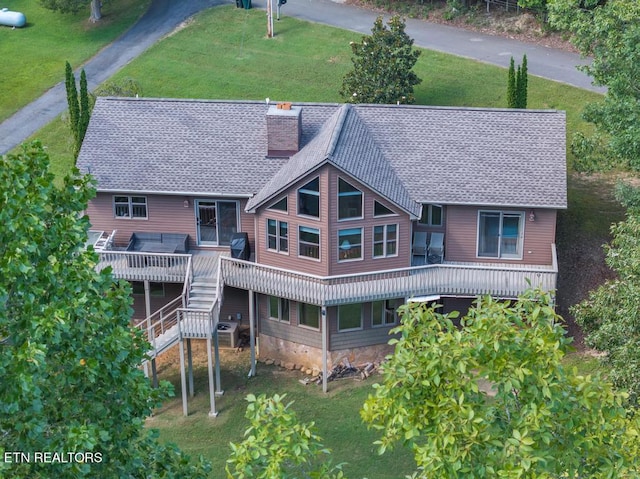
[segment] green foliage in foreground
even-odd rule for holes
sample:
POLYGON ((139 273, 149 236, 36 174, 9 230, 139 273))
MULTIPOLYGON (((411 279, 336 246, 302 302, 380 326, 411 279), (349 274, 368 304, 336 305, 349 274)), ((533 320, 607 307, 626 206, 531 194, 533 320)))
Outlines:
POLYGON ((414 304, 405 307, 401 326, 394 330, 402 336, 395 341, 395 353, 384 366, 384 381, 367 400, 362 411, 363 419, 380 431, 379 450, 383 454, 399 442, 412 448, 417 466, 415 478, 459 478, 636 477, 639 472, 639 416, 629 418, 623 406, 624 395, 613 391, 611 386, 599 377, 584 377, 563 369, 562 362, 568 342, 548 295, 532 292, 513 302, 483 298, 460 321, 460 328, 453 323, 458 314, 441 315, 432 308, 414 304))
MULTIPOLYGON (((626 220, 612 225, 611 230, 613 237, 612 243, 604 245, 607 263, 616 273, 616 278, 607 281, 589 294, 588 298, 573 308, 573 312, 578 322, 587 334, 586 339, 588 345, 607 354, 602 359, 610 369, 609 376, 616 386, 628 392, 630 405, 638 406, 640 398, 640 311, 638 307, 640 301, 640 210, 636 207, 629 210, 626 220)), ((627 201, 637 200, 637 191, 635 196, 627 201)))
POLYGON ((95 191, 89 178, 78 176, 76 170, 66 177, 62 188, 54 187, 47 155, 38 143, 24 146, 20 154, 0 156, 0 327, 0 459, 0 476, 4 478, 67 478, 102 477, 107 478, 188 477, 196 479, 205 477, 209 467, 201 462, 193 463, 175 448, 159 445, 153 433, 144 428, 144 420, 169 392, 167 385, 154 390, 139 368, 148 347, 146 337, 130 328, 130 288, 126 283, 115 284, 109 270, 96 272, 97 254, 83 250, 89 224, 87 217, 79 218, 95 191), (37 452, 61 453, 66 460, 54 464, 35 460, 37 452), (19 452, 31 455, 30 462, 6 462, 4 452, 19 452), (79 459, 68 460, 68 453, 79 453, 79 459))
POLYGON ((226 471, 229 479, 301 479, 311 477, 326 479, 338 479, 343 477, 340 466, 332 466, 330 458, 331 451, 325 448, 319 435, 315 432, 314 423, 304 423, 299 421, 295 413, 289 409, 291 404, 283 404, 286 395, 277 395, 267 398, 264 394, 257 397, 251 393, 247 398, 248 404, 245 417, 250 421, 250 427, 246 430, 244 440, 238 444, 231 443, 231 455, 227 462, 226 471))

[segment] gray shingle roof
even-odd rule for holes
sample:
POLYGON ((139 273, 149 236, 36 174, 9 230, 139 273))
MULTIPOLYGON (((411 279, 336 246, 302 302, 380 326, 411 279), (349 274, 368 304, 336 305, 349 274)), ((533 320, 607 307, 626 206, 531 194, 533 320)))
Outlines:
POLYGON ((253 196, 249 206, 261 204, 284 189, 291 182, 325 162, 332 163, 415 216, 420 203, 566 208, 565 113, 557 111, 516 110, 383 105, 295 104, 302 107, 302 149, 290 159, 266 158, 266 105, 262 102, 113 98, 99 98, 96 104, 78 161, 79 168, 96 176, 99 191, 120 191, 175 194, 253 196))

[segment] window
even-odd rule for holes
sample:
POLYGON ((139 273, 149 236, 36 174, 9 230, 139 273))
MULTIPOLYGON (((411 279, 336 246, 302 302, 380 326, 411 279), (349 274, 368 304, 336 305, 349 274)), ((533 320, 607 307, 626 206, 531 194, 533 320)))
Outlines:
POLYGON ((301 187, 298 191, 298 214, 302 215, 315 217, 319 218, 320 205, 319 178, 315 178, 315 179, 301 187))
POLYGON ((347 304, 338 306, 338 331, 345 331, 362 329, 362 304, 356 303, 358 304, 347 304))
POLYGON ((284 298, 280 298, 272 296, 268 296, 268 315, 270 319, 289 323, 290 319, 290 315, 289 313, 290 309, 289 300, 284 298))
POLYGON ((422 215, 419 221, 422 225, 423 224, 430 226, 443 226, 443 207, 439 205, 423 204, 422 215))
POLYGON ((320 306, 304 303, 299 303, 299 311, 298 320, 300 325, 316 329, 320 329, 319 328, 320 306))
POLYGON ((196 200, 196 210, 198 230, 198 240, 200 245, 229 245, 231 240, 232 235, 238 231, 238 201, 209 200, 196 200))
POLYGON ((391 325, 395 324, 397 321, 396 309, 403 303, 402 297, 397 299, 375 301, 371 303, 372 307, 371 312, 372 327, 377 327, 391 325))
POLYGON ((396 215, 393 211, 377 201, 374 200, 374 215, 375 217, 396 215))
POLYGON ((374 226, 373 247, 373 257, 377 258, 393 256, 397 256, 397 241, 398 229, 397 224, 374 226))
POLYGON ((362 228, 354 228, 350 229, 340 230, 338 233, 338 257, 339 261, 345 261, 362 259, 362 228))
POLYGON ((288 252, 288 224, 289 223, 271 219, 267 219, 267 247, 268 249, 280 252, 288 252))
POLYGON ((288 200, 286 196, 284 197, 267 208, 267 209, 285 212, 289 211, 288 210, 288 200))
POLYGON ((479 211, 478 234, 478 257, 506 258, 519 259, 522 257, 522 231, 524 212, 479 211))
POLYGON ((299 249, 299 256, 316 259, 320 259, 320 233, 319 229, 302 226, 299 226, 299 233, 298 237, 299 249))
POLYGON ((347 182, 340 178, 338 178, 338 220, 350 219, 363 217, 363 196, 362 192, 347 182))
POLYGON ((143 219, 147 219, 147 202, 146 197, 140 196, 114 196, 114 214, 116 218, 143 219))

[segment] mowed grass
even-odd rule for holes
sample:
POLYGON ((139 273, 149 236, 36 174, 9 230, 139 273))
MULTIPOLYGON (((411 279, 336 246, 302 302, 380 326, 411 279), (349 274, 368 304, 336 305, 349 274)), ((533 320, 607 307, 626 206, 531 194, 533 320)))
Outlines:
POLYGON ((120 35, 133 24, 146 10, 150 0, 114 0, 104 3, 102 20, 97 23, 89 23, 89 7, 83 9, 77 14, 63 14, 44 9, 37 0, 5 0, 0 6, 24 13, 28 24, 24 27, 14 29, 0 25, 0 75, 2 86, 2 95, 0 95, 0 122, 7 118, 60 81, 64 81, 65 61, 68 61, 75 69, 120 35))
MULTIPOLYGON (((345 463, 344 470, 347 477, 377 479, 401 478, 412 472, 415 467, 411 451, 401 446, 379 457, 374 442, 381 436, 375 431, 369 430, 360 418, 359 411, 368 395, 373 392, 372 384, 382 379, 377 374, 365 381, 346 379, 329 383, 329 394, 323 394, 321 386, 314 384, 304 386, 298 380, 305 377, 302 372, 289 371, 273 366, 258 365, 256 378, 247 378, 249 368, 248 353, 247 349, 241 353, 223 350, 221 355, 222 375, 221 384, 225 394, 215 400, 219 415, 216 419, 208 417, 209 407, 207 371, 203 363, 195 369, 195 397, 189 399, 189 417, 182 416, 182 404, 180 396, 180 377, 174 365, 160 372, 161 378, 168 379, 174 384, 177 397, 170 401, 147 422, 148 427, 159 429, 161 440, 178 444, 182 450, 193 456, 202 455, 213 463, 213 478, 225 477, 224 466, 231 452, 229 442, 241 442, 248 423, 244 416, 247 404, 245 398, 247 394, 286 394, 286 402, 294 401, 292 408, 303 422, 315 422, 316 431, 323 439, 324 444, 332 450, 331 459, 335 463, 345 463)), ((198 356, 203 362, 205 358, 202 348, 198 356)))
MULTIPOLYGON (((151 48, 117 74, 116 78, 130 77, 140 82, 145 97, 167 97, 184 98, 277 100, 281 101, 342 102, 339 92, 343 77, 351 67, 350 41, 359 41, 361 34, 285 17, 275 25, 276 37, 267 40, 264 12, 224 6, 211 9, 196 16, 184 27, 151 48)), ((415 89, 418 104, 448 106, 506 107, 506 69, 433 51, 424 50, 414 70, 423 81, 415 89)), ((590 127, 579 117, 585 104, 600 99, 600 95, 559 83, 529 76, 529 108, 558 109, 567 111, 567 132, 569 139, 575 131, 588 131, 590 127)), ((35 134, 48 146, 56 173, 67 172, 73 162, 69 140, 59 120, 35 134)))

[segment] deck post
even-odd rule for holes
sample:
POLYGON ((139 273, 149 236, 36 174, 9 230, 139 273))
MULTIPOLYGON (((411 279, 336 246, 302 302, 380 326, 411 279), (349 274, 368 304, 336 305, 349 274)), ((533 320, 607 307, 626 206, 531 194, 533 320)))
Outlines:
POLYGON ((180 363, 181 381, 182 398, 183 408, 183 415, 188 416, 187 394, 186 379, 185 375, 184 352, 184 348, 183 339, 180 339, 179 344, 180 363))
POLYGON ((215 381, 216 389, 215 394, 219 396, 223 396, 224 392, 221 388, 220 367, 219 342, 218 337, 217 324, 215 330, 213 331, 214 341, 215 363, 215 374, 216 376, 215 381))
POLYGON ((188 368, 189 390, 189 396, 194 398, 194 388, 193 367, 192 354, 191 339, 187 337, 186 341, 187 349, 188 368))
POLYGON ((256 374, 256 361, 255 338, 255 294, 253 290, 249 290, 249 313, 250 335, 250 371, 248 375, 250 377, 254 377, 256 374))
POLYGON ((151 361, 152 379, 152 383, 154 388, 158 388, 159 385, 158 380, 157 370, 156 363, 156 358, 154 357, 151 361))
POLYGON ((210 400, 210 412, 208 413, 209 417, 216 417, 218 414, 215 403, 214 380, 213 374, 212 353, 212 347, 211 334, 207 338, 208 367, 209 390, 210 400))
POLYGON ((328 332, 327 323, 327 311, 326 306, 321 306, 321 318, 322 324, 321 326, 322 330, 321 334, 322 338, 322 382, 323 392, 326 393, 328 388, 327 387, 327 377, 328 373, 327 360, 327 356, 328 340, 327 336, 328 332))

